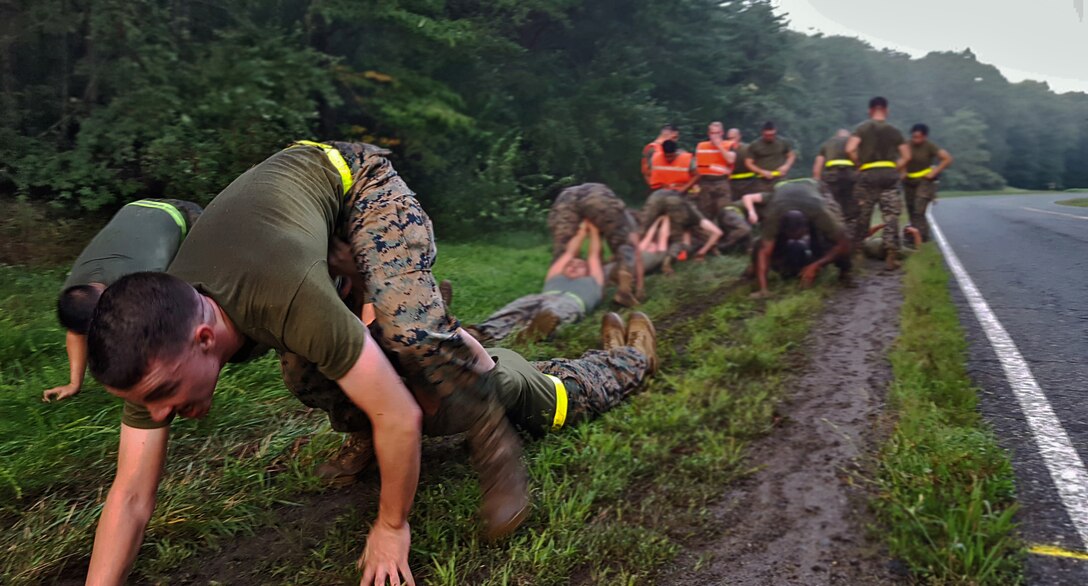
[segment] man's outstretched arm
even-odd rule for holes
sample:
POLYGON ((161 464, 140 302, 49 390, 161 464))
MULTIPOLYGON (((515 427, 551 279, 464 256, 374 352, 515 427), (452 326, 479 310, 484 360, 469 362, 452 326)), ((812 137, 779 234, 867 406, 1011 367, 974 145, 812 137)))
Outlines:
POLYGON ((363 350, 353 367, 337 382, 352 401, 367 414, 373 428, 374 445, 381 476, 381 488, 378 516, 369 533, 365 549, 358 566, 363 570, 362 585, 384 585, 390 576, 393 583, 399 583, 395 576, 402 575, 404 584, 415 585, 408 563, 411 538, 408 516, 417 487, 419 475, 422 414, 419 406, 377 344, 367 332, 363 350))
POLYGON ((99 520, 86 582, 87 586, 110 586, 124 584, 142 542, 146 526, 154 510, 157 492, 167 451, 169 428, 151 429, 139 429, 122 424, 121 429, 117 471, 99 520))
POLYGON ((70 383, 47 390, 43 393, 43 400, 47 401, 64 399, 74 395, 80 391, 85 378, 87 363, 87 337, 68 330, 65 342, 70 368, 70 383))

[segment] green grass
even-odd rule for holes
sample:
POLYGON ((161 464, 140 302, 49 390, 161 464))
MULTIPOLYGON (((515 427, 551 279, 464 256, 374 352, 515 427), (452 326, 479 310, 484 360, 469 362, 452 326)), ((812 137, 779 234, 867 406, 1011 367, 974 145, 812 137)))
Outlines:
POLYGON ((1055 203, 1062 205, 1080 207, 1088 207, 1088 198, 1076 198, 1072 199, 1056 201, 1055 203))
MULTIPOLYGON (((438 460, 425 449, 425 472, 411 520, 414 536, 412 562, 418 577, 435 584, 565 584, 578 577, 596 584, 653 583, 655 573, 673 557, 686 535, 705 521, 705 504, 720 494, 722 485, 745 475, 744 445, 766 432, 795 348, 821 304, 821 292, 781 291, 778 299, 766 304, 747 300, 746 291, 724 288, 738 277, 744 261, 733 258, 688 264, 673 278, 652 277, 645 312, 670 324, 660 345, 665 368, 644 393, 597 421, 531 443, 526 451, 534 489, 535 510, 524 528, 504 544, 488 545, 478 541, 478 488, 464 456, 438 460)), ((59 404, 42 404, 41 391, 67 379, 62 332, 51 309, 63 271, 0 266, 0 448, 0 583, 35 584, 85 568, 94 527, 115 463, 120 404, 91 382, 79 396, 59 404)), ((321 488, 309 471, 336 449, 339 439, 320 415, 304 409, 282 386, 274 359, 229 367, 221 379, 212 413, 204 420, 175 423, 165 478, 134 575, 160 583, 207 551, 230 546, 231 540, 277 526, 277 508, 320 499, 321 488)), ((539 288, 550 254, 540 237, 504 237, 502 244, 442 244, 436 274, 455 281, 454 312, 468 324, 515 297, 539 288)), ((364 500, 336 514, 325 534, 302 536, 320 543, 300 559, 271 555, 252 565, 253 574, 281 584, 323 584, 357 579, 353 566, 377 503, 364 500)), ((530 358, 577 355, 598 343, 599 311, 550 342, 518 348, 530 358)))
POLYGON ((895 378, 889 400, 897 418, 895 429, 881 452, 876 506, 882 521, 882 531, 893 555, 905 561, 920 580, 935 584, 1011 584, 1020 582, 1020 547, 1012 518, 1016 510, 1013 477, 1009 459, 977 412, 977 392, 965 372, 966 343, 948 288, 948 277, 937 249, 929 243, 907 261, 900 336, 891 355, 895 378))

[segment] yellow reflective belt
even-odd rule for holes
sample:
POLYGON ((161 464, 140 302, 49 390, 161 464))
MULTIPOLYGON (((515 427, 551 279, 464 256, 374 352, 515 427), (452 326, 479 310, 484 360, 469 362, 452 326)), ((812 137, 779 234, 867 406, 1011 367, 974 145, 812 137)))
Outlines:
POLYGON ((931 168, 927 168, 920 171, 908 174, 908 178, 915 179, 923 178, 927 176, 933 169, 931 168))
POLYGON ((291 145, 289 148, 301 146, 309 146, 322 149, 330 162, 338 172, 340 174, 343 186, 343 195, 346 195, 350 189, 353 182, 352 173, 350 167, 340 152, 334 146, 307 140, 300 140, 291 145))
POLYGON ((756 174, 753 172, 747 172, 745 173, 734 174, 729 177, 732 179, 737 179, 737 180, 753 178, 756 174))
POLYGON ((838 159, 834 160, 830 160, 825 163, 825 168, 840 167, 854 167, 855 163, 849 159, 838 159))
POLYGON ((897 164, 892 161, 875 161, 869 163, 863 164, 860 168, 861 171, 863 171, 875 168, 897 168, 897 164))
POLYGON ((186 221, 178 209, 171 205, 164 202, 159 202, 147 200, 139 200, 130 203, 125 206, 135 206, 161 210, 167 213, 177 224, 181 231, 181 237, 184 239, 187 233, 188 226, 186 221))
POLYGON ((554 383, 556 391, 556 408, 553 420, 552 429, 554 431, 562 428, 566 420, 568 405, 568 395, 563 381, 558 377, 551 375, 545 375, 554 383))

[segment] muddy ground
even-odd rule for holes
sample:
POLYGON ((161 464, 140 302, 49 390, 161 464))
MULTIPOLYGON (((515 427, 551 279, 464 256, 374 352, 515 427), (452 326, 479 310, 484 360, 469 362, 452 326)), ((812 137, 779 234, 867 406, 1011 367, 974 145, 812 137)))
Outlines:
POLYGON ((889 276, 870 269, 859 281, 859 288, 837 292, 827 303, 827 310, 813 329, 804 349, 808 362, 793 382, 788 398, 778 409, 783 420, 770 435, 753 445, 747 457, 761 469, 739 485, 730 485, 713 511, 713 531, 685 549, 672 568, 659 574, 667 583, 741 585, 869 585, 898 583, 901 579, 871 530, 864 478, 871 477, 872 455, 888 425, 883 416, 884 396, 892 372, 886 356, 898 332, 901 281, 899 275, 889 276))

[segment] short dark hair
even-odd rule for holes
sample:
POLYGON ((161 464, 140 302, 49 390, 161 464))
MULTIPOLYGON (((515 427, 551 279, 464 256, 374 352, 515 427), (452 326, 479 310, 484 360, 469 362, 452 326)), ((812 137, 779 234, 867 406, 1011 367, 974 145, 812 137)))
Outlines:
POLYGON ((929 134, 929 127, 923 123, 919 123, 914 125, 911 129, 911 133, 918 132, 922 133, 923 135, 928 136, 929 134))
POLYGON ((887 99, 880 96, 872 98, 869 102, 869 108, 872 109, 880 108, 883 109, 887 109, 889 104, 887 99))
POLYGON ((783 213, 779 221, 779 227, 783 234, 788 237, 806 232, 808 228, 808 222, 806 216, 799 210, 793 209, 783 213))
POLYGON ((762 131, 767 131, 776 130, 776 126, 774 122, 772 121, 766 121, 762 126, 762 131))
POLYGON ((60 324, 67 330, 80 335, 86 335, 90 326, 95 308, 98 304, 101 293, 100 289, 88 284, 70 286, 62 291, 57 302, 57 313, 60 324))
POLYGON ((669 131, 678 132, 679 130, 678 126, 672 123, 667 123, 662 127, 662 131, 669 131))
POLYGON ((667 154, 672 154, 676 152, 678 148, 678 146, 676 142, 672 140, 667 140, 662 143, 661 147, 663 152, 667 154))
POLYGON ((91 373, 103 385, 118 389, 129 389, 143 378, 151 360, 178 353, 188 341, 191 327, 200 319, 200 307, 193 288, 184 281, 168 274, 155 272, 142 272, 125 276, 106 289, 98 303, 88 334, 88 362, 91 373))

